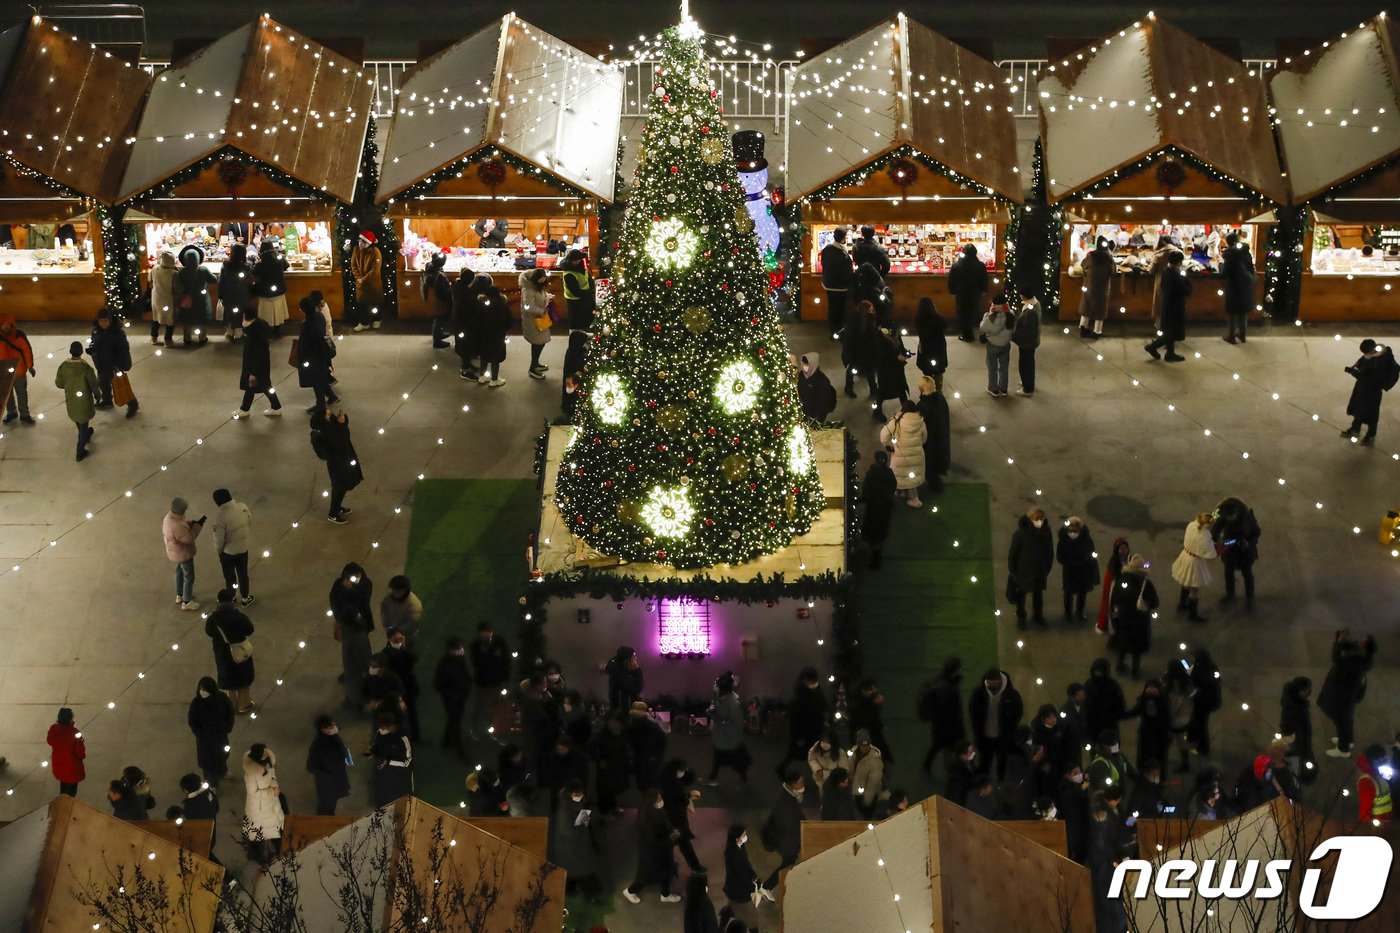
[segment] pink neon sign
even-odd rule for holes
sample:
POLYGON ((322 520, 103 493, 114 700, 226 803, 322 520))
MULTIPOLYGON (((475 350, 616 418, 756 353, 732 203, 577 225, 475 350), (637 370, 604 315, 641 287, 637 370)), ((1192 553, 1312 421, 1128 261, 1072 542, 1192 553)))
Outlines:
POLYGON ((671 600, 663 599, 659 601, 658 611, 660 623, 659 652, 664 656, 686 656, 709 655, 711 651, 709 604, 685 599, 671 600))

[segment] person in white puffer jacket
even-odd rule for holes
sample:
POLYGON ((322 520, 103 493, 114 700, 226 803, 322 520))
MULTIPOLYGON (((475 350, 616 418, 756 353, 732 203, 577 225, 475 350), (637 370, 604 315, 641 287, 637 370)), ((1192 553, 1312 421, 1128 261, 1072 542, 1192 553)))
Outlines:
POLYGON ((213 532, 218 557, 226 586, 235 591, 242 606, 250 605, 254 600, 250 587, 248 555, 251 535, 251 512, 245 504, 234 499, 229 490, 221 488, 214 491, 213 498, 218 510, 214 517, 213 532))

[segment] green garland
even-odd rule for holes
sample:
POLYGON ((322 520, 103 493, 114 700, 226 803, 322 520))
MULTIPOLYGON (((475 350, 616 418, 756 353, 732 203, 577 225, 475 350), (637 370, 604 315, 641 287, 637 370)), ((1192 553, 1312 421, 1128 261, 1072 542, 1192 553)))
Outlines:
POLYGON ((1006 241, 1007 259, 1007 284, 1015 304, 1019 308, 1019 291, 1024 288, 1036 295, 1046 313, 1057 316, 1060 300, 1060 271, 1064 216, 1063 208, 1047 203, 1047 186, 1041 142, 1036 139, 1033 158, 1031 193, 1024 206, 1014 210, 1006 241), (1035 257, 1043 257, 1037 266, 1035 257))
POLYGON ((126 208, 97 206, 96 213, 100 227, 104 255, 102 272, 106 307, 130 319, 140 293, 140 244, 136 226, 124 223, 126 208))
POLYGON ((788 290, 789 298, 788 302, 794 316, 794 320, 800 322, 802 306, 802 273, 805 267, 804 262, 803 245, 809 230, 804 222, 802 203, 798 202, 785 202, 783 208, 786 214, 785 221, 781 226, 783 239, 780 243, 786 247, 782 266, 786 272, 784 287, 788 290))
POLYGON ((1134 163, 1116 169, 1093 184, 1061 200, 1061 204, 1091 199, 1095 194, 1148 169, 1164 158, 1175 158, 1220 183, 1245 200, 1259 204, 1261 209, 1274 202, 1268 197, 1210 165, 1189 152, 1171 144, 1145 156, 1134 163))
POLYGON ((331 200, 327 194, 256 158, 231 145, 226 145, 154 185, 145 191, 128 199, 127 204, 138 204, 149 199, 169 197, 175 189, 195 179, 227 157, 235 158, 257 168, 260 173, 275 183, 316 201, 331 200))
POLYGON ((468 167, 485 161, 498 160, 513 168, 522 175, 532 177, 573 197, 598 200, 595 196, 506 151, 493 147, 479 149, 447 165, 395 195, 387 203, 415 199, 433 194, 441 183, 457 177, 468 167))
POLYGON ((871 162, 865 164, 799 199, 804 202, 829 200, 846 187, 863 182, 876 172, 883 171, 898 161, 911 160, 964 188, 971 188, 985 194, 988 198, 1007 205, 1015 203, 986 186, 948 167, 926 155, 911 145, 903 145, 871 162))
POLYGON ((367 122, 358 179, 352 204, 338 206, 335 217, 334 236, 341 252, 342 306, 348 310, 354 300, 355 286, 350 266, 350 256, 357 242, 360 230, 377 229, 375 247, 381 253, 381 279, 384 298, 383 313, 390 318, 397 315, 399 237, 392 219, 387 216, 383 206, 376 204, 379 184, 377 124, 371 117, 367 122))

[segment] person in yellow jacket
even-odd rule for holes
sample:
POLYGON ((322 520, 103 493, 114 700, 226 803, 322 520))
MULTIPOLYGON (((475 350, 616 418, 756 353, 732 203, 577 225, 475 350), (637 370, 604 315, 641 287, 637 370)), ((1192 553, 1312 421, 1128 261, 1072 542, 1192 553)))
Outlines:
POLYGON ((353 330, 358 333, 372 328, 377 330, 381 325, 384 299, 382 281, 382 257, 373 232, 369 230, 362 230, 350 259, 350 270, 354 279, 354 296, 349 311, 354 323, 353 330))

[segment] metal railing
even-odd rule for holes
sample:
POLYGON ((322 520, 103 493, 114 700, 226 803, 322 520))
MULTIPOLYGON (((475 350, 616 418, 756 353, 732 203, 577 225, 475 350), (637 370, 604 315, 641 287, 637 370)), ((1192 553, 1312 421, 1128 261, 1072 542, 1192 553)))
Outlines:
POLYGON ((371 60, 364 63, 365 69, 373 73, 375 91, 371 111, 372 115, 377 119, 385 119, 393 114, 398 93, 404 74, 417 63, 413 61, 403 60, 371 60))
POLYGON ((90 42, 108 47, 131 46, 140 49, 145 45, 146 36, 144 8, 136 4, 106 3, 88 4, 56 4, 35 6, 35 13, 60 25, 64 29, 90 42))
MULTIPOLYGON (((710 75, 727 117, 748 120, 773 120, 775 132, 785 127, 787 104, 783 90, 785 72, 798 63, 795 59, 756 61, 747 60, 716 60, 711 62, 710 75)), ((623 118, 643 118, 649 115, 653 88, 656 83, 654 73, 656 62, 643 60, 626 64, 623 68, 625 79, 623 118)))
MULTIPOLYGON (((1011 82, 1014 112, 1016 117, 1033 117, 1037 115, 1038 92, 1038 72, 1050 63, 1048 59, 1006 59, 995 63, 1006 72, 1011 82)), ((1254 77, 1264 81, 1269 73, 1277 69, 1279 63, 1274 59, 1243 59, 1242 62, 1254 77)))

